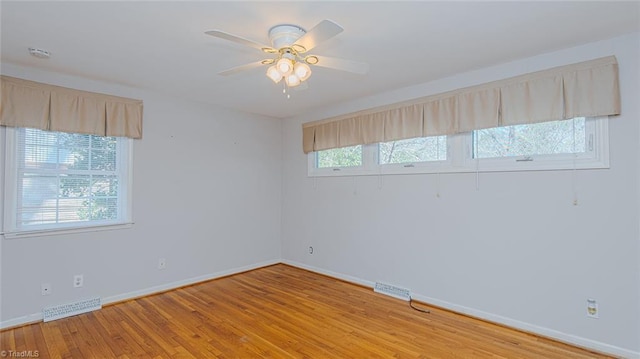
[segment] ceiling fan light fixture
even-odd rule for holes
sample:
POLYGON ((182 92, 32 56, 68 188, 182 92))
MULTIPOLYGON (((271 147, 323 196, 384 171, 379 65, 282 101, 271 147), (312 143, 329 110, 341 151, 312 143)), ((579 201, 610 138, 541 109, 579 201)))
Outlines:
POLYGON ((277 70, 284 76, 286 76, 292 73, 293 69, 293 64, 291 60, 283 57, 277 61, 276 66, 277 70))
POLYGON ((285 81, 287 85, 287 86, 292 87, 298 86, 301 82, 300 78, 294 74, 289 74, 291 75, 285 76, 285 81))
POLYGON ((278 70, 275 65, 268 67, 266 74, 274 83, 278 83, 283 77, 283 76, 278 70))
POLYGON ((306 63, 300 62, 296 62, 294 65, 294 72, 297 77, 302 81, 306 80, 310 77, 312 72, 310 67, 306 63))

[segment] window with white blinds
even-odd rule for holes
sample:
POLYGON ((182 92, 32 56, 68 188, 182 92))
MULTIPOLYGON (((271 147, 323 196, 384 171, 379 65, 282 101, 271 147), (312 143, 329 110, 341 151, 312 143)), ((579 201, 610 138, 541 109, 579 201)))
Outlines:
POLYGON ((5 211, 5 234, 99 226, 106 226, 130 222, 130 201, 128 193, 129 184, 131 140, 121 137, 107 137, 92 135, 44 131, 36 129, 19 128, 7 129, 7 135, 5 211))

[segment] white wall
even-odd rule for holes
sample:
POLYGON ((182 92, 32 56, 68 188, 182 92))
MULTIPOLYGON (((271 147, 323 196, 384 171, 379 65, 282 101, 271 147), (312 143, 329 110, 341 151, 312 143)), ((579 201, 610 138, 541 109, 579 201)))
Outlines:
POLYGON ((638 33, 585 45, 472 72, 325 109, 288 120, 284 125, 283 220, 283 261, 368 285, 381 281, 409 288, 417 299, 578 344, 630 357, 640 357, 640 280, 639 163, 640 113, 637 102, 640 97, 639 42, 638 33), (301 123, 454 89, 614 54, 619 60, 623 115, 610 119, 610 170, 581 170, 576 173, 579 205, 573 207, 573 171, 481 173, 477 191, 475 174, 464 174, 421 175, 315 178, 307 178, 307 158, 301 150, 301 123), (596 298, 600 307, 600 319, 586 318, 586 298, 596 298), (314 246, 314 253, 309 255, 308 246, 314 246))
POLYGON ((133 200, 135 225, 130 229, 55 236, 1 240, 2 300, 0 321, 3 327, 38 319, 42 308, 98 295, 108 302, 280 261, 281 229, 281 121, 222 109, 200 103, 181 101, 159 94, 15 67, 3 64, 3 74, 80 89, 142 99, 144 103, 144 139, 134 141, 134 173, 133 200), (73 289, 72 282, 73 274, 84 274, 84 287, 73 289), (43 297, 40 293, 40 283, 51 283, 53 295, 43 297), (160 257, 167 258, 167 269, 159 271, 156 266, 160 257))

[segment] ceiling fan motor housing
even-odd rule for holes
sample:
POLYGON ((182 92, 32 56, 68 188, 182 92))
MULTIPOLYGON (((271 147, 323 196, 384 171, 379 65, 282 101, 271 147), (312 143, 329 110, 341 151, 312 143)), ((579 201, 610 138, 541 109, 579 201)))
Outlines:
POLYGON ((269 31, 269 38, 271 42, 273 48, 278 49, 285 47, 290 47, 301 37, 306 34, 306 31, 300 27, 295 25, 284 24, 282 25, 277 25, 273 27, 269 31))

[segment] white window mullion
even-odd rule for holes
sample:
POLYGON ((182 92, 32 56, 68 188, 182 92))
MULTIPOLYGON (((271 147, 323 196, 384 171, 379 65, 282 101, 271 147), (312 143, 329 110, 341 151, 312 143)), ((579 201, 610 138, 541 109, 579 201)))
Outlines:
POLYGON ((368 144, 363 146, 363 169, 364 173, 375 174, 379 173, 379 168, 377 152, 377 144, 368 144))
POLYGON ((56 196, 56 212, 55 214, 56 218, 55 223, 60 223, 60 175, 59 173, 56 177, 57 181, 56 196))

